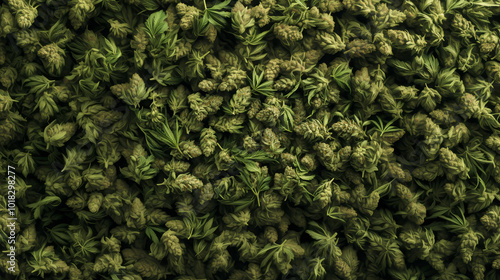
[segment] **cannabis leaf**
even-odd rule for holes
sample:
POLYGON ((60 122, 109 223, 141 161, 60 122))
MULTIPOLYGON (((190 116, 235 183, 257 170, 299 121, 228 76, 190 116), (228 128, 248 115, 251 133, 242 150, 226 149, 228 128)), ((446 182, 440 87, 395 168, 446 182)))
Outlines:
POLYGON ((178 121, 176 118, 174 131, 171 129, 167 121, 164 123, 162 123, 159 129, 155 130, 144 128, 139 124, 139 128, 144 132, 146 138, 146 142, 151 151, 159 155, 165 155, 165 154, 162 148, 162 144, 165 144, 172 149, 179 151, 182 155, 182 152, 179 146, 182 133, 182 129, 178 126, 178 121))
POLYGON ((352 70, 349 66, 348 63, 341 63, 333 70, 331 76, 339 87, 344 90, 351 92, 351 88, 350 84, 352 75, 352 70))
POLYGON ((61 202, 61 198, 57 196, 53 195, 52 196, 48 196, 34 203, 28 204, 27 206, 33 210, 33 217, 36 219, 40 218, 42 215, 44 208, 49 207, 54 207, 58 206, 61 202))
POLYGON ((41 93, 48 90, 49 89, 54 85, 55 85, 55 80, 50 80, 44 76, 36 75, 37 76, 33 76, 26 78, 23 82, 23 86, 26 86, 30 88, 29 93, 41 93))
POLYGON ((263 82, 264 76, 264 72, 263 70, 260 74, 256 74, 258 73, 254 67, 251 78, 247 76, 248 81, 253 92, 267 96, 272 96, 275 91, 272 87, 273 82, 271 81, 267 81, 263 82))
POLYGON ((260 193, 270 189, 271 176, 264 176, 260 170, 256 173, 251 173, 246 170, 243 170, 239 176, 241 179, 245 184, 251 191, 254 194, 257 201, 257 204, 260 208, 260 193))
POLYGON ((206 0, 204 0, 205 8, 203 16, 203 20, 205 20, 212 25, 217 28, 222 28, 226 26, 227 22, 225 18, 229 18, 231 15, 231 13, 227 11, 223 11, 228 5, 231 1, 232 0, 227 0, 221 3, 219 3, 207 9, 206 0))
POLYGON ((167 17, 164 11, 159 11, 154 13, 149 16, 145 23, 145 31, 147 35, 149 35, 150 38, 155 39, 161 38, 161 37, 168 29, 168 25, 166 21, 167 17))
POLYGON ((379 132, 381 137, 384 133, 395 132, 404 130, 391 125, 398 119, 396 118, 395 118, 390 121, 386 123, 378 116, 376 116, 377 120, 378 121, 373 120, 369 120, 362 125, 371 124, 375 125, 375 127, 369 130, 371 131, 375 131, 379 132))

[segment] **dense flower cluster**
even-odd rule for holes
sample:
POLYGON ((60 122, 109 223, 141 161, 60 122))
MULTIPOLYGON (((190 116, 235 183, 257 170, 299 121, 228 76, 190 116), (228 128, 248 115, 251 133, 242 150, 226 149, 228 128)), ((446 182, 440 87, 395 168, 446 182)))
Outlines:
POLYGON ((0 249, 7 250, 9 236, 6 174, 10 165, 16 168, 16 270, 8 271, 8 255, 0 255, 0 273, 9 279, 129 280, 178 279, 276 280, 281 279, 319 280, 500 279, 500 3, 495 0, 245 0, 231 1, 185 0, 10 0, 0 3, 0 174, 0 249))

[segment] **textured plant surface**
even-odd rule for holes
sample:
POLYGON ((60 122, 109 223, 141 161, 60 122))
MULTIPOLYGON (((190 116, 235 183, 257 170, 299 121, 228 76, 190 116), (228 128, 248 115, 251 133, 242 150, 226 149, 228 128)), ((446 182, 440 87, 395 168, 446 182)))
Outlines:
POLYGON ((255 0, 225 1, 185 0, 7 0, 0 4, 0 208, 0 279, 140 280, 165 279, 189 280, 366 279, 421 280, 500 279, 500 4, 499 0, 255 0), (8 175, 9 166, 16 167, 16 273, 8 272, 8 175))

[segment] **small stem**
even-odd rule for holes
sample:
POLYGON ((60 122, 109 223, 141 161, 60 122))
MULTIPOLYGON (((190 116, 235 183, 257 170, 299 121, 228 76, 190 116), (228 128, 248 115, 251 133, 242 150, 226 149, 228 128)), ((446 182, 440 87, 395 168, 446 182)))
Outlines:
POLYGON ((182 155, 184 155, 182 151, 180 149, 179 145, 176 145, 177 149, 180 153, 182 155))

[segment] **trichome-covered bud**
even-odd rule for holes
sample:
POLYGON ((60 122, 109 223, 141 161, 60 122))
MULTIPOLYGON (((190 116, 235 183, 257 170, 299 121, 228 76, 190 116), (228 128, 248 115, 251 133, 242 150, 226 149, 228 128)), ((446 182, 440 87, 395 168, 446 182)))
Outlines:
POLYGON ((322 51, 329 54, 335 54, 345 49, 346 47, 345 43, 343 42, 341 37, 338 34, 334 33, 330 33, 323 31, 319 31, 316 35, 315 39, 319 46, 322 51))
POLYGON ((251 218, 251 214, 249 210, 247 209, 243 209, 245 210, 238 211, 235 213, 229 213, 225 215, 222 219, 226 226, 230 228, 239 229, 243 228, 247 226, 251 218))
POLYGON ((191 141, 181 141, 179 145, 179 147, 183 155, 189 159, 198 157, 202 155, 202 150, 196 145, 194 141, 190 140, 191 141))
POLYGON ((119 226, 112 229, 111 229, 110 233, 119 240, 128 244, 131 244, 136 240, 140 233, 139 231, 129 228, 123 225, 124 226, 119 226))
POLYGON ((88 18, 89 15, 93 12, 95 8, 94 4, 92 0, 74 0, 69 3, 70 4, 69 17, 71 23, 75 29, 79 29, 85 22, 88 18))
POLYGON ((140 102, 148 98, 152 90, 146 89, 145 84, 142 78, 135 72, 130 79, 130 82, 126 84, 118 84, 110 87, 111 92, 119 98, 125 101, 126 103, 135 107, 138 107, 140 102))
POLYGON ((461 179, 464 180, 468 178, 469 169, 466 165, 463 159, 459 158, 457 155, 447 148, 441 148, 439 151, 439 159, 443 166, 446 171, 446 176, 451 180, 457 176, 461 179))
POLYGON ((277 78, 280 72, 280 66, 283 61, 280 59, 272 59, 266 64, 265 71, 265 79, 269 81, 272 81, 277 78))
POLYGON ((201 12, 200 10, 195 7, 186 5, 187 4, 182 3, 178 3, 176 7, 177 13, 181 16, 180 27, 184 30, 188 30, 192 29, 196 19, 200 16, 201 12))
POLYGON ((382 150, 380 144, 374 141, 363 141, 354 148, 351 155, 351 166, 353 166, 355 170, 360 171, 364 174, 365 172, 370 173, 378 170, 377 164, 382 154, 382 150))
POLYGON ((437 162, 430 162, 418 167, 413 170, 412 174, 415 178, 427 181, 431 181, 435 180, 436 177, 444 175, 444 172, 442 166, 437 162))
POLYGON ((200 93, 196 93, 188 96, 187 98, 191 108, 194 112, 197 120, 201 121, 209 115, 216 113, 219 109, 223 102, 223 97, 216 95, 209 95, 203 98, 200 93))
POLYGON ((484 225, 487 230, 492 230, 496 231, 500 229, 500 207, 495 205, 493 205, 487 209, 487 211, 480 219, 481 223, 484 225))
POLYGON ((88 207, 90 212, 95 213, 97 213, 99 210, 102 204, 103 200, 104 197, 102 193, 98 192, 94 192, 90 194, 87 204, 88 207))
POLYGON ((475 37, 476 35, 474 25, 461 14, 459 13, 455 13, 452 21, 451 24, 452 29, 457 36, 458 34, 458 37, 466 39, 475 37))
POLYGON ((317 119, 313 119, 308 121, 302 123, 302 124, 295 126, 295 131, 297 134, 302 136, 307 140, 317 141, 318 140, 326 140, 331 137, 331 133, 328 128, 326 128, 322 122, 317 119))
POLYGON ((495 50, 495 49, 498 45, 499 41, 500 40, 498 36, 491 32, 487 32, 479 36, 478 40, 480 44, 479 50, 483 53, 489 53, 495 50))
POLYGON ((3 67, 1 68, 0 69, 0 84, 7 89, 14 85, 14 83, 16 80, 18 76, 17 70, 15 68, 11 67, 3 67))
POLYGON ((217 139, 216 134, 214 130, 210 128, 205 128, 201 131, 200 140, 200 147, 202 151, 204 156, 207 157, 211 156, 214 152, 217 145, 217 139))
POLYGON ((158 185, 164 185, 166 188, 166 193, 173 193, 192 192, 192 191, 203 187, 203 182, 194 176, 189 174, 180 174, 174 178, 170 177, 164 180, 164 182, 158 185))
POLYGON ((256 116, 257 120, 258 120, 266 124, 271 127, 276 126, 278 119, 280 115, 280 111, 276 106, 270 105, 258 112, 256 116))
POLYGON ((229 103, 229 107, 226 111, 233 115, 235 115, 246 112, 246 107, 250 105, 251 100, 250 99, 252 95, 250 87, 243 87, 245 88, 238 89, 236 92, 233 96, 229 103))
POLYGON ((476 247, 479 243, 479 234, 473 230, 469 230, 469 231, 460 235, 460 240, 459 251, 462 261, 467 264, 468 263, 472 260, 472 256, 474 251, 476 247))
POLYGON ((347 45, 345 49, 344 53, 352 58, 355 58, 364 57, 371 53, 375 51, 376 49, 375 45, 368 41, 364 39, 355 39, 350 42, 347 45))
POLYGON ((458 125, 451 127, 448 131, 447 136, 444 142, 444 146, 448 148, 451 148, 461 143, 466 143, 469 141, 471 134, 470 130, 467 127, 464 123, 459 123, 458 125))
POLYGON ((262 146, 264 147, 264 150, 276 153, 277 152, 279 152, 279 149, 281 145, 280 141, 276 134, 274 133, 272 129, 268 128, 266 128, 263 133, 261 139, 262 146))
POLYGON ((427 45, 427 41, 421 36, 416 34, 414 35, 407 31, 390 29, 387 32, 387 37, 392 43, 393 48, 412 51, 412 53, 420 53, 427 45))
POLYGON ((418 97, 418 105, 428 112, 435 110, 436 106, 441 102, 441 96, 438 91, 434 89, 427 86, 420 92, 420 93, 418 97))
POLYGON ((394 27, 405 21, 406 17, 406 14, 397 10, 389 9, 386 3, 377 3, 375 10, 376 12, 372 17, 374 21, 374 25, 380 30, 394 27))
POLYGON ((45 127, 44 132, 44 139, 48 146, 62 147, 76 132, 78 126, 74 123, 70 123, 56 124, 54 120, 52 123, 45 127))
POLYGON ((317 2, 316 1, 316 6, 321 12, 326 13, 335 13, 341 11, 344 7, 342 1, 336 0, 321 0, 317 2))
POLYGON ((363 130, 359 124, 352 120, 348 119, 344 119, 332 125, 332 129, 336 134, 345 139, 348 140, 353 139, 351 138, 358 139, 362 139, 365 135, 364 131, 363 130))
POLYGON ((299 27, 285 24, 281 23, 282 24, 278 24, 274 25, 274 33, 277 38, 285 45, 290 45, 295 42, 302 40, 303 38, 302 32, 300 31, 299 27))
POLYGON ((15 100, 11 98, 10 94, 8 92, 1 89, 0 90, 0 115, 7 112, 11 110, 13 103, 14 105, 15 100))
POLYGON ((374 12, 376 11, 375 6, 375 1, 369 0, 348 0, 343 2, 344 5, 346 9, 347 10, 351 12, 355 15, 359 15, 368 16, 374 12))

